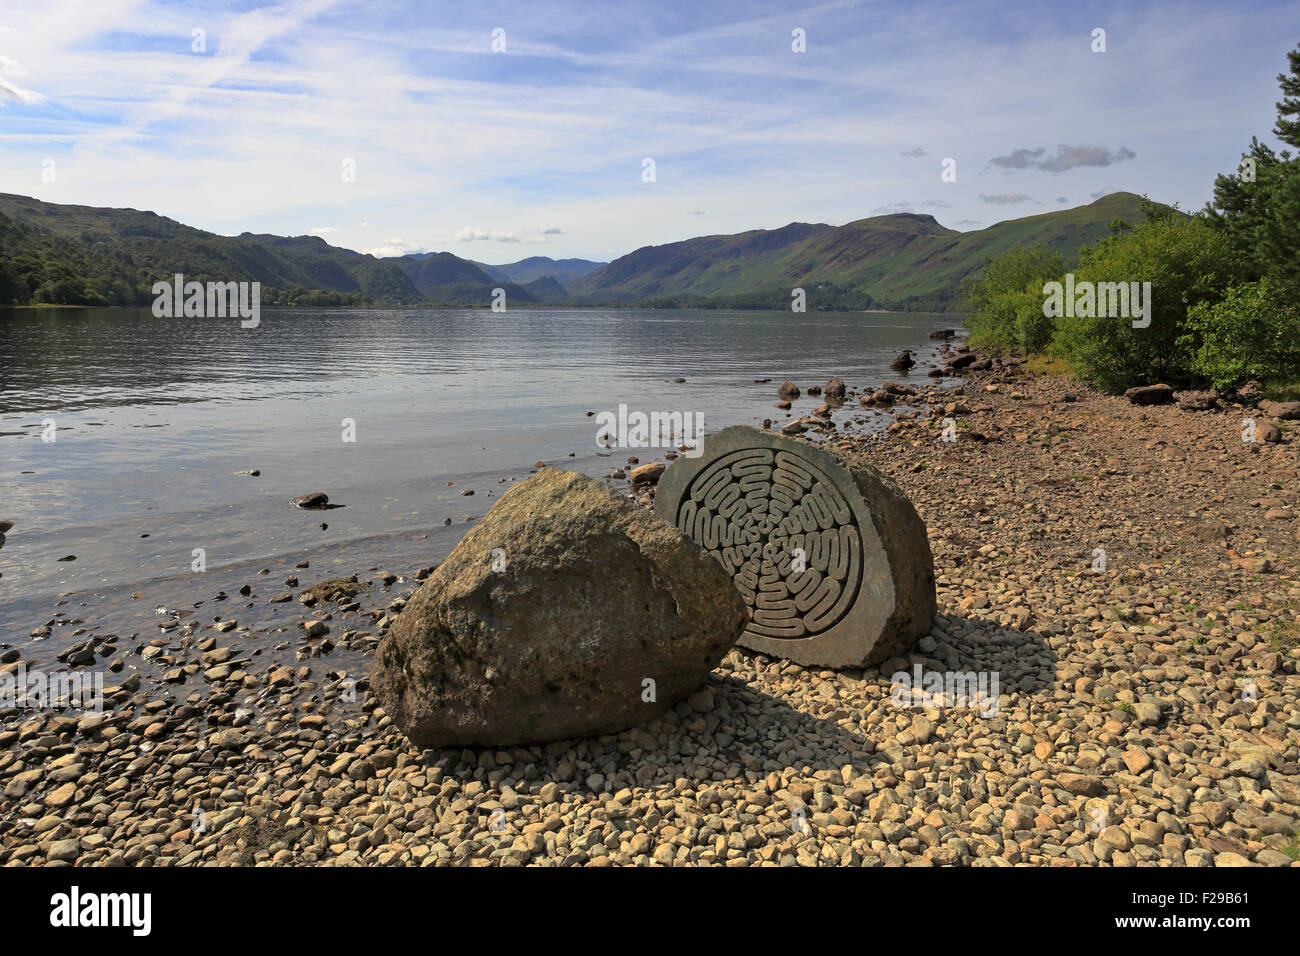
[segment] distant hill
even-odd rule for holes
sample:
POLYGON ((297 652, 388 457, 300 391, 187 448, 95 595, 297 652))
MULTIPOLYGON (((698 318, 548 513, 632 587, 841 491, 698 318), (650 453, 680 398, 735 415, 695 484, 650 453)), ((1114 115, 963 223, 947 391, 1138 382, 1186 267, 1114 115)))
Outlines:
POLYGON ((511 263, 496 265, 474 262, 478 267, 497 280, 526 283, 548 276, 556 280, 565 288, 572 281, 582 278, 606 263, 576 258, 570 258, 557 260, 542 256, 533 256, 511 263))
POLYGON ((1141 198, 1131 193, 1113 193, 1088 205, 1005 222, 965 234, 943 227, 930 215, 894 214, 860 220, 836 227, 823 224, 792 223, 778 229, 697 238, 639 249, 600 268, 567 287, 575 300, 592 304, 624 305, 633 303, 788 308, 793 287, 805 288, 809 308, 878 308, 946 310, 955 306, 962 278, 981 268, 985 258, 1017 246, 1042 244, 1062 254, 1068 263, 1076 260, 1080 249, 1107 234, 1111 220, 1142 221, 1141 198))
POLYGON ((90 305, 143 305, 152 302, 152 282, 180 273, 196 281, 256 281, 262 283, 264 303, 315 305, 417 304, 488 305, 493 287, 505 286, 509 303, 534 303, 557 300, 553 285, 543 283, 534 294, 526 284, 503 283, 472 264, 449 253, 436 253, 420 261, 376 257, 332 246, 317 236, 286 237, 247 233, 232 238, 196 229, 151 212, 47 203, 27 197, 0 193, 0 301, 30 301, 90 305))
POLYGON ((608 264, 537 256, 498 266, 477 263, 443 252, 380 258, 333 246, 316 236, 285 237, 247 233, 234 237, 216 235, 149 212, 47 203, 27 197, 0 193, 0 303, 29 301, 93 305, 144 305, 152 301, 151 284, 179 272, 196 281, 259 281, 265 304, 304 305, 432 304, 482 306, 490 302, 493 288, 505 288, 509 304, 631 305, 788 309, 792 288, 805 288, 808 309, 882 308, 943 311, 957 306, 961 279, 981 268, 987 257, 1023 245, 1045 245, 1073 264, 1080 249, 1105 235, 1112 220, 1142 221, 1140 196, 1116 192, 1085 206, 1000 223, 964 234, 942 226, 930 215, 892 214, 841 225, 794 223, 775 229, 695 238, 637 250, 608 264))

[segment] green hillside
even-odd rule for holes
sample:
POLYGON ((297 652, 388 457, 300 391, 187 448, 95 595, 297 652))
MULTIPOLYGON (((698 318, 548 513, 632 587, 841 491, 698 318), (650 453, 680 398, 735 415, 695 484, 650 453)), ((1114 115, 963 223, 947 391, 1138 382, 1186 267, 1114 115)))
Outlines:
POLYGON ((759 230, 731 236, 710 236, 636 250, 568 286, 575 300, 612 305, 656 301, 660 304, 788 307, 792 288, 805 288, 810 308, 884 308, 945 310, 955 305, 962 278, 979 269, 986 258, 1020 245, 1044 245, 1073 262, 1081 248, 1106 235, 1111 220, 1142 221, 1141 198, 1131 193, 1114 193, 1085 206, 999 223, 986 229, 964 233, 945 228, 930 215, 896 214, 860 220, 841 226, 795 223, 773 230, 759 230))
MULTIPOLYGON (((488 305, 493 287, 503 285, 467 261, 444 252, 417 262, 401 258, 379 258, 332 246, 316 236, 285 237, 247 233, 231 238, 196 229, 151 212, 47 203, 27 197, 0 194, 0 303, 29 301, 83 305, 144 305, 152 302, 152 283, 179 273, 194 281, 260 281, 265 303, 292 305, 444 304, 455 305, 488 305)), ((523 285, 504 284, 511 302, 532 303, 555 299, 554 287, 545 283, 536 294, 523 285)))
POLYGON ((196 281, 259 281, 266 304, 303 305, 433 304, 483 306, 491 301, 493 288, 504 288, 511 304, 633 305, 788 309, 793 288, 805 288, 808 309, 885 308, 940 311, 956 307, 962 278, 980 269, 985 259, 1015 247, 1041 245, 1059 253, 1072 265, 1080 249, 1105 235, 1112 220, 1142 221, 1141 198, 1130 193, 1114 193, 1086 206, 1004 222, 966 234, 944 227, 929 215, 893 214, 837 225, 793 223, 778 229, 701 237, 637 250, 608 264, 534 257, 502 266, 484 266, 445 252, 380 258, 335 247, 315 236, 285 237, 247 233, 234 237, 216 235, 149 212, 48 203, 0 193, 0 304, 35 302, 93 305, 144 305, 152 301, 152 282, 181 273, 196 281))
POLYGON ((542 278, 549 277, 562 284, 568 284, 588 274, 606 263, 577 258, 555 259, 542 256, 533 256, 515 262, 498 265, 491 265, 474 261, 474 264, 497 280, 527 284, 542 278))

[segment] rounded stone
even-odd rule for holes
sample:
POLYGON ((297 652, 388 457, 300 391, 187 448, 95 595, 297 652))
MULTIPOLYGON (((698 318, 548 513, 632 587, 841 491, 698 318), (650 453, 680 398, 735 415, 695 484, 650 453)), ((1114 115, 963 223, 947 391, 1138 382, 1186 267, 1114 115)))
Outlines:
POLYGON ((842 456, 830 449, 737 425, 707 437, 699 457, 678 459, 660 478, 655 513, 702 547, 730 576, 750 611, 750 619, 738 643, 749 649, 808 665, 845 668, 869 666, 906 651, 932 624, 936 609, 934 570, 926 529, 909 500, 893 483, 863 461, 842 456))
POLYGON ((618 731, 652 718, 699 689, 738 636, 746 620, 745 607, 721 569, 696 544, 640 506, 613 495, 600 482, 573 472, 544 468, 506 493, 417 590, 377 649, 371 676, 371 692, 412 742, 421 747, 522 745, 618 731))

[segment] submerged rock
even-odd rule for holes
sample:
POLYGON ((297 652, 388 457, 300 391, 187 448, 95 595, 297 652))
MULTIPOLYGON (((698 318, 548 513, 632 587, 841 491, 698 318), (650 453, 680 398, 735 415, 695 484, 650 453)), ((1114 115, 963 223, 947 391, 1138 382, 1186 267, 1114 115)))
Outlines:
POLYGON ((598 481, 576 473, 545 468, 509 490, 414 594, 377 650, 371 676, 372 693, 412 742, 421 747, 520 745, 616 731, 650 719, 697 689, 740 634, 746 622, 745 606, 723 569, 690 540, 643 508, 609 493, 598 481))
POLYGON ((324 508, 329 502, 328 496, 322 492, 315 492, 297 496, 291 500, 297 508, 312 509, 324 508))

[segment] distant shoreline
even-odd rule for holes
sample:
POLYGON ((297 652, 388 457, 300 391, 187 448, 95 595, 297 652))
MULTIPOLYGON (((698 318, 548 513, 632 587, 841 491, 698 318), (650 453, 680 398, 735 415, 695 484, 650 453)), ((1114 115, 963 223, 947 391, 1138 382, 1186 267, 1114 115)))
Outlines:
MULTIPOLYGON (((773 312, 786 310, 741 307, 681 306, 673 308, 638 305, 565 305, 530 303, 521 306, 510 307, 505 311, 593 311, 608 310, 631 311, 664 311, 773 312)), ((375 304, 364 306, 328 305, 316 306, 291 306, 269 305, 264 307, 278 311, 353 311, 402 311, 426 309, 467 310, 492 312, 489 306, 446 304, 397 304, 391 305, 375 304)), ((129 311, 150 308, 149 305, 124 306, 120 305, 91 305, 31 303, 0 305, 0 310, 24 310, 56 309, 129 311)), ((808 313, 831 314, 888 314, 964 316, 970 313, 962 311, 943 311, 888 309, 808 309, 808 313)))

